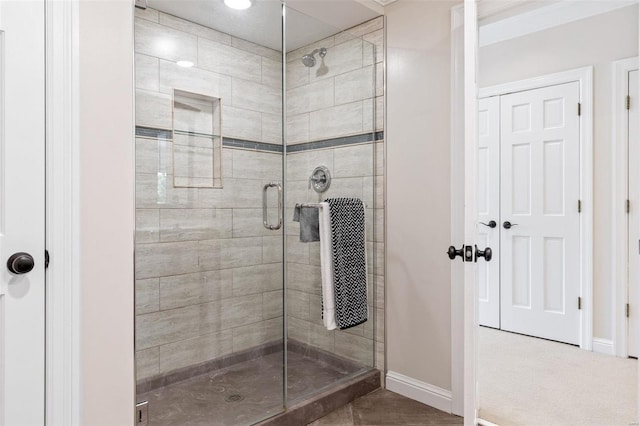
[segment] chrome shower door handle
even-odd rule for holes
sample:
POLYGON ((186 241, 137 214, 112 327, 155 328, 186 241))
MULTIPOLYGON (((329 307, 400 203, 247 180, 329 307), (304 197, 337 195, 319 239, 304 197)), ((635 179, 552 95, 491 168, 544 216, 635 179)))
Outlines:
POLYGON ((282 227, 283 221, 283 198, 282 185, 276 182, 276 186, 278 194, 278 223, 275 227, 271 228, 274 230, 278 230, 282 227))
POLYGON ((281 228, 283 223, 283 209, 282 190, 282 186, 278 183, 271 182, 264 185, 263 190, 263 225, 266 229, 273 230, 277 230, 281 228), (268 189, 273 187, 277 188, 278 194, 278 221, 277 225, 270 225, 268 222, 268 218, 267 195, 268 189))

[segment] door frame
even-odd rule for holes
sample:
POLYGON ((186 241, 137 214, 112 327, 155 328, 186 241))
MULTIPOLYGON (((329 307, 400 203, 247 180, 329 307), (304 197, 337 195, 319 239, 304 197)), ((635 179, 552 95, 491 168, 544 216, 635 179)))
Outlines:
MULTIPOLYGON (((464 118, 465 98, 464 94, 465 82, 464 63, 465 59, 464 40, 464 5, 460 4, 451 8, 451 160, 450 188, 451 194, 451 215, 452 224, 458 225, 464 223, 464 167, 465 127, 464 118)), ((457 262, 451 262, 451 358, 451 379, 452 383, 451 402, 451 409, 453 414, 461 416, 465 415, 465 398, 464 394, 466 379, 466 368, 464 349, 465 313, 464 300, 464 271, 457 262)), ((458 244, 464 240, 464 229, 459 226, 451 226, 451 242, 458 244)))
MULTIPOLYGON (((463 151, 464 182, 462 199, 464 200, 464 244, 472 245, 476 243, 477 211, 476 188, 477 170, 478 114, 478 86, 477 82, 478 52, 478 39, 477 0, 464 0, 464 85, 463 89, 464 97, 464 134, 463 151)), ((476 424, 478 416, 477 377, 478 300, 477 277, 477 265, 473 262, 464 262, 463 292, 464 326, 463 334, 464 350, 464 425, 476 424), (470 323, 474 327, 467 327, 470 323)), ((451 198, 457 198, 453 193, 451 198)))
MULTIPOLYGON (((451 10, 451 62, 452 78, 451 89, 452 97, 451 168, 452 223, 461 223, 456 211, 470 201, 465 199, 465 185, 460 173, 464 172, 464 161, 469 154, 475 159, 473 151, 477 145, 477 137, 474 133, 477 123, 474 115, 464 114, 464 130, 460 130, 460 123, 455 122, 455 117, 459 117, 471 108, 477 111, 478 86, 477 82, 478 42, 477 0, 464 0, 464 5, 454 6, 451 10)), ((478 305, 475 281, 470 275, 462 272, 452 265, 451 281, 452 285, 451 299, 452 321, 452 401, 453 413, 465 415, 464 425, 488 424, 478 417, 477 378, 477 349, 478 305)), ((589 292, 585 302, 589 315, 582 315, 580 339, 584 349, 592 349, 592 298, 593 192, 593 70, 589 67, 572 71, 574 75, 570 81, 580 81, 580 100, 583 105, 581 125, 581 182, 580 195, 583 202, 583 213, 581 217, 581 235, 585 236, 581 244, 581 282, 589 292), (586 106, 587 94, 589 102, 586 106)), ((452 227, 452 241, 457 241, 461 234, 452 227)), ((529 87, 539 79, 522 80, 529 87)), ((565 80, 569 72, 552 75, 562 80, 561 74, 565 74, 565 80)), ((550 78, 545 85, 556 84, 550 78)))
POLYGON ((80 170, 78 54, 79 36, 79 2, 72 1, 45 0, 46 75, 46 246, 52 257, 51 266, 46 271, 46 337, 45 360, 46 365, 45 414, 45 424, 81 425, 82 421, 81 414, 81 318, 80 197, 80 170))
POLYGON ((626 108, 626 98, 628 91, 628 72, 640 69, 640 61, 638 57, 634 57, 612 62, 612 136, 611 140, 613 145, 612 166, 612 199, 611 258, 612 271, 611 280, 614 285, 614 292, 612 303, 614 334, 610 349, 607 353, 621 357, 628 357, 627 333, 629 328, 625 310, 625 304, 629 303, 627 290, 630 283, 627 274, 628 244, 628 215, 626 209, 629 188, 628 149, 631 143, 628 136, 628 112, 626 108))
MULTIPOLYGON (((455 297, 461 293, 456 287, 465 285, 464 279, 459 276, 452 274, 452 398, 454 409, 459 406, 463 408, 465 413, 465 425, 488 424, 477 418, 476 372, 477 364, 476 352, 477 326, 477 299, 474 306, 474 300, 460 300, 455 297), (464 352, 464 357, 455 355, 464 352)), ((475 91, 477 87, 475 68, 463 69, 463 59, 476 64, 478 59, 478 26, 476 10, 476 0, 464 0, 464 5, 471 5, 473 9, 468 15, 464 23, 464 32, 469 34, 468 48, 463 50, 463 36, 461 31, 452 25, 451 29, 452 67, 452 112, 460 114, 460 110, 455 108, 455 104, 462 98, 463 102, 475 105, 477 101, 472 97, 465 97, 463 84, 469 82, 475 91), (469 18, 474 18, 473 22, 469 22, 469 18)), ((466 135, 456 131, 452 131, 451 142, 452 148, 452 207, 456 200, 464 202, 464 191, 453 183, 460 179, 453 174, 457 162, 464 153, 464 146, 468 144, 475 146, 476 142, 475 136, 471 134, 468 139, 459 140, 466 135)), ((461 22, 464 13, 462 5, 452 7, 452 22, 461 22)), ((464 298, 474 298, 474 294, 468 294, 464 298)), ((461 115, 452 115, 452 127, 454 119, 461 115)), ((637 406, 640 407, 640 393, 637 406)), ((615 152, 613 157, 617 158, 615 152)), ((640 43, 640 33, 638 39, 640 43)))
MULTIPOLYGON (((475 226, 476 221, 466 223, 465 218, 474 216, 468 214, 467 208, 475 209, 475 204, 465 202, 468 195, 464 191, 470 190, 475 194, 475 186, 468 184, 475 180, 475 160, 477 140, 477 92, 476 75, 478 40, 477 27, 477 0, 464 0, 464 4, 459 4, 451 8, 451 78, 450 82, 451 104, 450 138, 451 154, 450 190, 451 194, 451 242, 455 244, 473 244, 475 240, 467 240, 467 226, 475 226)), ((476 372, 477 344, 477 292, 474 263, 451 262, 451 405, 451 413, 464 417, 465 426, 477 424, 476 372)))
POLYGON ((582 203, 582 212, 580 216, 580 284, 579 293, 582 298, 582 308, 580 314, 580 325, 579 336, 580 348, 586 350, 592 350, 594 346, 593 337, 593 265, 592 261, 593 251, 593 66, 588 66, 580 68, 482 88, 478 89, 478 98, 480 99, 575 82, 579 82, 579 101, 581 105, 580 134, 579 138, 580 150, 580 183, 579 196, 582 203))

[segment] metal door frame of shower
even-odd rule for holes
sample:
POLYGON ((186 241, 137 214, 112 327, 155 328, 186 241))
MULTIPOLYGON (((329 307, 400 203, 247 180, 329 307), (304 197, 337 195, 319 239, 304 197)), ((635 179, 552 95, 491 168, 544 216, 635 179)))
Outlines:
MULTIPOLYGON (((287 168, 287 110, 286 69, 287 63, 286 40, 286 32, 287 6, 286 1, 282 0, 282 17, 281 22, 282 28, 281 32, 282 36, 282 42, 281 44, 282 52, 282 143, 283 149, 281 158, 282 164, 281 170, 282 174, 282 190, 280 194, 282 205, 286 206, 286 198, 287 188, 286 184, 287 168)), ((282 227, 282 273, 283 297, 282 301, 283 307, 283 327, 282 331, 283 337, 283 387, 282 391, 283 397, 283 409, 280 413, 287 411, 288 389, 288 312, 287 303, 288 285, 287 262, 287 220, 284 220, 282 227)))

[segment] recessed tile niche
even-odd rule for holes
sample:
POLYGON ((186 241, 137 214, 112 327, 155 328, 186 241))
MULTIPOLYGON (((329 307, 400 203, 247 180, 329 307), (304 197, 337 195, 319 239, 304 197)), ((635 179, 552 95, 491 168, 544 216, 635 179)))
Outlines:
POLYGON ((223 188, 222 169, 221 102, 220 98, 179 90, 173 90, 173 149, 174 187, 223 188))

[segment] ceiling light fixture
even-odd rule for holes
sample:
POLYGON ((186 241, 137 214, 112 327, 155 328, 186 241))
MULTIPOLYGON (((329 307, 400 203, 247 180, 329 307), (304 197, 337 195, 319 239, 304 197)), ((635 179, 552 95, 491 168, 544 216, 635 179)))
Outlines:
POLYGON ((178 61, 176 63, 179 67, 189 68, 194 66, 194 63, 190 61, 182 60, 178 61))
POLYGON ((252 6, 253 2, 253 0, 224 0, 225 5, 233 9, 240 10, 248 9, 248 8, 252 6))

